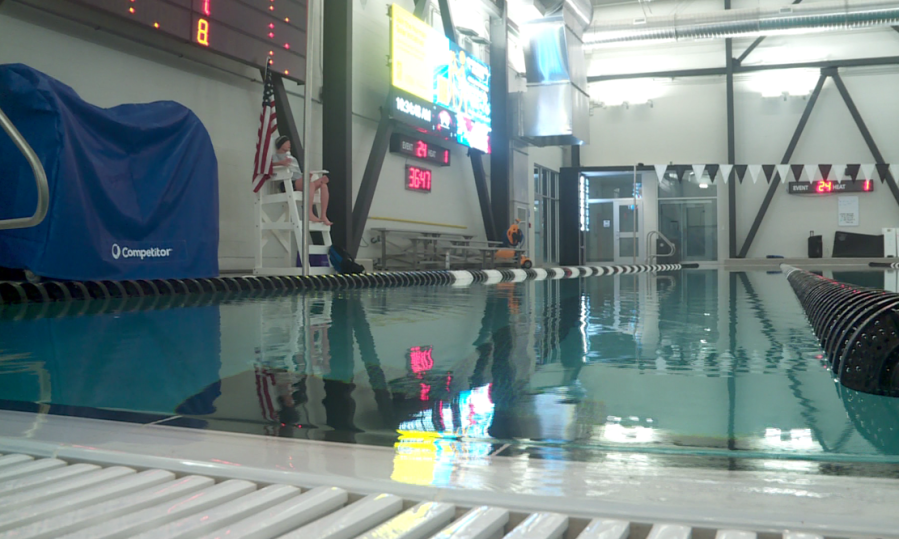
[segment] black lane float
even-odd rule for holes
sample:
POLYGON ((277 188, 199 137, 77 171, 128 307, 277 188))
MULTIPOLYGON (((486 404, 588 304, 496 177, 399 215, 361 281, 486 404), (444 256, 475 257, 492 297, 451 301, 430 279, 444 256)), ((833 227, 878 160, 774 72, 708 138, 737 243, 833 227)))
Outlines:
POLYGON ((78 300, 101 300, 201 294, 231 295, 288 294, 304 290, 333 290, 358 288, 426 285, 459 285, 537 280, 670 271, 697 268, 698 264, 668 265, 584 266, 544 269, 512 270, 431 271, 352 274, 340 274, 304 277, 240 276, 212 278, 123 281, 53 281, 37 283, 21 282, 0 282, 0 305, 43 303, 78 300))
POLYGON ((838 282, 785 264, 783 269, 804 310, 823 349, 827 360, 841 384, 851 389, 870 394, 899 397, 899 294, 877 289, 864 288, 838 282))

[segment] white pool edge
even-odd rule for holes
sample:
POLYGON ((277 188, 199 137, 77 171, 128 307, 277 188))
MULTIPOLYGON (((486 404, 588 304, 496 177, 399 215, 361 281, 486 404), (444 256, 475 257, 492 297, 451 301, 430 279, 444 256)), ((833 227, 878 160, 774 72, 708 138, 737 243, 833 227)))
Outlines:
POLYGON ((472 506, 482 504, 499 505, 517 511, 555 511, 578 517, 614 517, 633 521, 682 523, 698 527, 747 529, 760 532, 807 531, 833 537, 892 536, 899 534, 899 516, 895 516, 895 500, 899 498, 899 480, 819 476, 782 472, 731 472, 715 470, 658 468, 623 472, 603 464, 500 457, 469 459, 461 456, 452 459, 450 479, 440 487, 414 485, 391 480, 397 452, 390 448, 294 440, 152 425, 138 425, 90 419, 0 411, 0 453, 18 452, 67 460, 165 469, 184 474, 197 473, 209 476, 305 486, 332 485, 359 493, 389 492, 409 499, 443 501, 472 506))

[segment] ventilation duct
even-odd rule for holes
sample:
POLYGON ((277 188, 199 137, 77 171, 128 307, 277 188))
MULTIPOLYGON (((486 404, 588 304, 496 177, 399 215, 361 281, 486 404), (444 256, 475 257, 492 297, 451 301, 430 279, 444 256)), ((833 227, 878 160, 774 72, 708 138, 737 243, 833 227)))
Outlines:
POLYGON ((711 13, 639 18, 631 21, 619 21, 597 24, 585 35, 584 42, 589 47, 617 43, 644 41, 666 41, 695 40, 762 35, 809 33, 819 31, 838 31, 899 24, 899 5, 894 1, 845 2, 824 2, 807 5, 794 5, 778 8, 729 10, 711 13))
POLYGON ((589 96, 587 92, 586 63, 582 35, 593 16, 593 8, 590 0, 535 0, 535 6, 551 16, 525 23, 522 27, 526 67, 527 89, 523 99, 523 121, 521 137, 533 145, 541 146, 581 145, 589 142, 589 96))
POLYGON ((579 37, 592 22, 594 10, 591 0, 534 0, 534 6, 545 16, 561 15, 567 19, 567 24, 574 29, 579 37))

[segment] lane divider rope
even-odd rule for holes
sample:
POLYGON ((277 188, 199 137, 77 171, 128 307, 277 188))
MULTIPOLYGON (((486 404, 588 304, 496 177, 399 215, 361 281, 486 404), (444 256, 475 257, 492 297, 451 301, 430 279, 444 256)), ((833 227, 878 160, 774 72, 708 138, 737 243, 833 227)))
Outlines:
POLYGON ((782 269, 802 306, 823 350, 829 368, 843 386, 863 393, 899 397, 899 294, 879 289, 865 288, 839 282, 787 265, 781 265, 782 269))
POLYGON ((669 264, 663 265, 611 266, 586 266, 540 269, 512 269, 490 270, 389 272, 357 274, 337 274, 305 277, 291 276, 280 277, 262 276, 225 277, 194 279, 167 279, 120 281, 53 281, 37 283, 0 282, 0 306, 18 304, 47 303, 94 299, 107 300, 142 298, 161 298, 179 296, 216 296, 273 294, 309 290, 325 290, 426 285, 469 286, 473 284, 493 284, 531 280, 557 279, 596 276, 675 271, 698 268, 696 264, 669 264))

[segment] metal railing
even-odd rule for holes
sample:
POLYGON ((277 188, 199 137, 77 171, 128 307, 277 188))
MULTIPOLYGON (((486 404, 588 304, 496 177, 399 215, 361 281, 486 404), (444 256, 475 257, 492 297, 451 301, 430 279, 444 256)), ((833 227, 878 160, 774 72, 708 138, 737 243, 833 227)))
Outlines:
POLYGON ((647 234, 646 244, 649 254, 648 263, 652 264, 657 260, 659 256, 674 256, 677 250, 676 245, 660 232, 658 231, 652 231, 647 234), (665 254, 659 254, 658 252, 652 253, 658 250, 654 248, 653 237, 656 237, 660 239, 670 248, 670 252, 665 254))
POLYGON ((49 206, 49 187, 45 171, 37 155, 5 114, 0 109, 0 124, 26 158, 33 171, 38 193, 37 207, 35 212, 31 217, 0 220, 0 230, 18 229, 34 227, 41 223, 46 216, 49 206))

